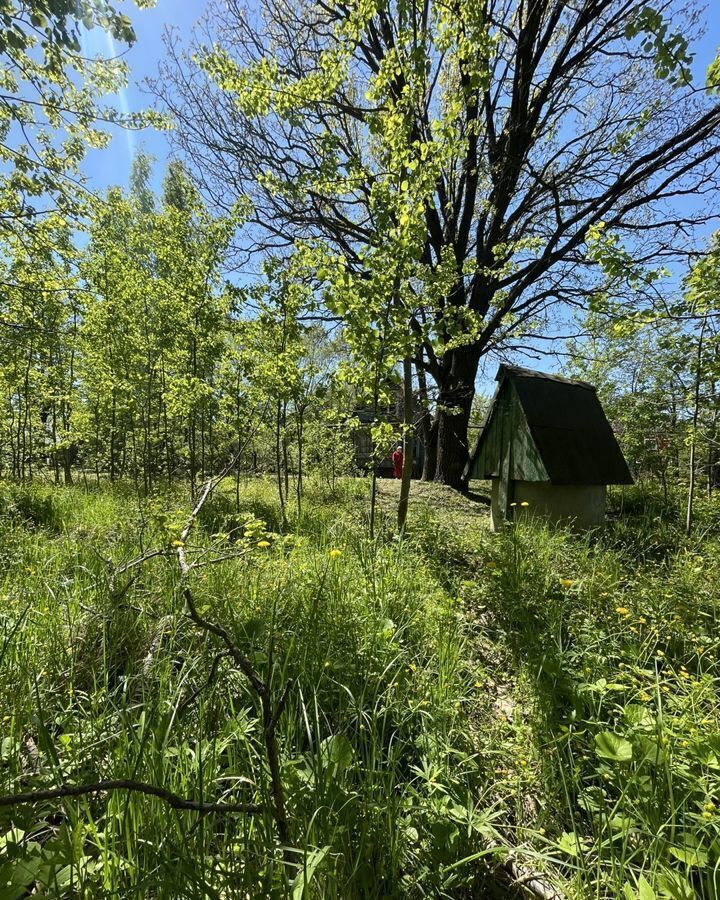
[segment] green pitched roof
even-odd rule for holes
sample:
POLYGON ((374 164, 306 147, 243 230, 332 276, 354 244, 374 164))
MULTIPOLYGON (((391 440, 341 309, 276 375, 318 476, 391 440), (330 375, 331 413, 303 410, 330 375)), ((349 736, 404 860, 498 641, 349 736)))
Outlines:
POLYGON ((510 477, 518 480, 547 481, 553 484, 582 485, 631 484, 633 479, 593 385, 514 366, 501 365, 496 376, 498 388, 467 469, 469 477, 483 478, 499 476, 501 455, 510 449, 512 462, 510 477))

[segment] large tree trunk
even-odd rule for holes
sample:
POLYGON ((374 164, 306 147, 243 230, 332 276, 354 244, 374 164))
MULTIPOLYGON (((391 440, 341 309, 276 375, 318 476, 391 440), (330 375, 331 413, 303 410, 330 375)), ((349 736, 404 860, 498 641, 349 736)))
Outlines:
POLYGON ((474 393, 474 384, 479 360, 477 352, 474 347, 460 347, 452 351, 449 362, 447 379, 439 386, 437 421, 437 460, 435 474, 436 481, 461 490, 466 488, 466 484, 463 480, 463 473, 469 458, 468 427, 474 393))

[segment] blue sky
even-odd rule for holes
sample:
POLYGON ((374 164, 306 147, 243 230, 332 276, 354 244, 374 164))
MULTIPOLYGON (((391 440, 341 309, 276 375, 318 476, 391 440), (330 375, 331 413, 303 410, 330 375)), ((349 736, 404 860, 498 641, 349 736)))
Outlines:
MULTIPOLYGON (((193 25, 204 13, 207 0, 156 0, 156 6, 148 10, 129 9, 138 41, 123 55, 131 68, 129 88, 120 96, 106 98, 106 105, 116 105, 121 111, 137 111, 152 105, 152 98, 143 92, 143 80, 157 76, 159 64, 164 55, 163 34, 168 27, 175 27, 183 37, 189 37, 193 25)), ((156 157, 156 180, 161 180, 165 162, 169 153, 168 135, 149 129, 142 132, 117 131, 108 149, 89 153, 84 164, 84 170, 89 179, 89 187, 95 191, 102 191, 110 185, 127 186, 133 154, 141 148, 156 157)), ((110 38, 98 28, 86 35, 86 51, 111 55, 123 49, 119 46, 113 50, 110 38)))
MULTIPOLYGON (((133 10, 133 20, 138 42, 125 54, 131 68, 130 85, 121 97, 107 99, 117 103, 121 110, 139 110, 152 104, 152 99, 142 88, 143 81, 158 75, 158 66, 164 55, 163 34, 168 27, 176 28, 183 39, 189 37, 194 23, 204 15, 208 0, 156 0, 156 6, 149 10, 133 10)), ((89 179, 89 188, 100 193, 111 185, 128 186, 133 154, 142 148, 156 158, 154 175, 155 185, 159 188, 170 151, 168 134, 148 130, 141 133, 117 132, 108 149, 90 152, 85 161, 84 170, 89 179)), ((691 48, 694 53, 693 73, 697 85, 704 84, 707 67, 720 49, 720 16, 712 14, 712 9, 720 0, 710 0, 705 15, 706 30, 704 37, 691 48)), ((87 36, 86 52, 113 53, 108 36, 97 29, 87 36)), ((492 390, 491 378, 497 363, 489 361, 490 370, 479 375, 481 389, 492 390)), ((550 371, 562 366, 561 362, 546 356, 537 367, 550 371)), ((518 358, 516 363, 529 364, 525 360, 518 358)))
MULTIPOLYGON (((125 54, 132 70, 129 89, 120 98, 108 98, 110 102, 116 102, 121 109, 138 110, 151 104, 151 98, 142 91, 142 80, 157 75, 159 63, 164 54, 163 33, 167 27, 176 27, 182 37, 189 37, 193 23, 203 16, 208 0, 156 0, 156 6, 149 10, 132 10, 133 23, 137 36, 137 43, 125 54)), ((118 132, 107 150, 90 152, 84 166, 92 190, 101 191, 110 185, 127 185, 133 152, 142 147, 157 158, 156 177, 160 181, 169 150, 168 135, 148 130, 141 133, 118 132)), ((713 15, 712 9, 720 0, 711 0, 705 14, 707 28, 704 38, 692 48, 696 54, 693 69, 697 83, 703 82, 708 65, 720 48, 720 15, 713 15)), ((105 53, 112 52, 106 35, 97 29, 89 34, 86 50, 105 53)))

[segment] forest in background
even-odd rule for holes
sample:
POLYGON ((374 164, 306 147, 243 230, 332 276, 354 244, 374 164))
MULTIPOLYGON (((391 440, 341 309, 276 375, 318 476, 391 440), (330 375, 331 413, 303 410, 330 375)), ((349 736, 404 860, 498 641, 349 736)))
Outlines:
MULTIPOLYGON (((142 155, 135 160, 130 195, 112 188, 88 226, 85 246, 74 248, 66 223, 55 215, 10 244, 13 253, 5 258, 4 353, 0 373, 3 407, 0 473, 11 479, 49 478, 57 482, 130 479, 143 494, 160 485, 189 479, 192 488, 231 465, 236 478, 247 472, 279 474, 282 502, 300 502, 304 472, 329 477, 358 473, 351 435, 361 427, 356 412, 364 404, 392 405, 403 381, 387 362, 371 379, 362 363, 353 365, 340 322, 321 323, 311 285, 295 282, 280 264, 267 264, 265 279, 238 287, 226 277, 235 218, 212 216, 183 165, 171 163, 159 198, 150 190, 151 160, 142 155)), ((573 323, 578 336, 559 343, 565 373, 596 385, 636 480, 661 485, 666 502, 671 485, 699 485, 709 495, 720 486, 720 348, 716 311, 720 280, 720 249, 714 243, 684 278, 682 292, 668 300, 665 309, 621 314, 620 301, 592 308, 573 323)), ((424 441, 436 396, 413 366, 412 395, 414 439, 424 441)), ((373 435, 378 462, 404 433, 378 416, 373 435)), ((478 393, 471 421, 479 428, 490 396, 478 393)))
POLYGON ((684 0, 395 0, 210 2, 203 23, 186 35, 169 28, 146 110, 125 114, 115 100, 132 75, 124 54, 90 58, 86 37, 100 33, 129 48, 145 5, 86 0, 6 0, 0 14, 0 898, 487 898, 715 900, 720 896, 720 241, 715 230, 720 169, 720 60, 699 73, 693 49, 712 13, 684 0), (486 516, 489 485, 462 476, 501 360, 559 372, 595 384, 636 482, 609 492, 607 524, 582 535, 523 514, 492 534, 486 516), (166 130, 173 153, 158 187, 151 155, 137 153, 128 187, 95 193, 83 170, 89 150, 107 152, 113 131, 166 130), (376 468, 400 440, 406 449, 402 480, 378 479, 376 468), (369 466, 359 466, 354 442, 363 428, 373 452, 369 466), (423 446, 423 479, 412 480, 413 445, 423 446))

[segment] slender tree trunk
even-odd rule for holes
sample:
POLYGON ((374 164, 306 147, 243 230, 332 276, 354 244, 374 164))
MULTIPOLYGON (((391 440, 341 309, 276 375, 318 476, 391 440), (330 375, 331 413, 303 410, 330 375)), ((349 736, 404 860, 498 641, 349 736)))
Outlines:
POLYGON ((204 482, 206 478, 206 452, 205 429, 205 415, 204 410, 201 412, 200 423, 200 460, 201 482, 204 482))
POLYGON ((282 414, 282 452, 284 476, 284 489, 285 497, 289 498, 289 465, 288 444, 287 421, 287 401, 284 400, 282 414))
POLYGON ((298 450, 297 471, 296 485, 297 511, 299 516, 301 511, 303 480, 303 421, 304 411, 301 407, 296 410, 297 423, 296 427, 297 433, 298 450))
POLYGON ((278 400, 276 412, 275 457, 278 493, 283 527, 287 524, 283 486, 282 467, 282 443, 281 439, 282 421, 282 402, 278 400))
POLYGON ((29 378, 30 366, 29 362, 25 369, 24 384, 23 420, 22 435, 22 477, 24 481, 26 477, 32 477, 32 472, 30 468, 30 458, 32 454, 32 441, 30 435, 30 418, 29 414, 30 406, 30 395, 29 378))
POLYGON ((111 411, 110 434, 109 459, 110 477, 111 484, 116 480, 116 443, 117 415, 115 389, 113 388, 111 411))
POLYGON ((73 482, 71 451, 69 447, 66 447, 63 453, 64 477, 64 481, 65 485, 71 485, 73 482))
POLYGON ((242 422, 240 400, 240 374, 238 371, 236 388, 235 405, 235 428, 237 436, 237 460, 235 476, 235 488, 236 510, 239 511, 240 507, 240 491, 241 469, 242 462, 240 456, 242 443, 241 436, 241 426, 242 422))
POLYGON ((405 527, 407 515, 414 458, 413 409, 412 374, 411 358, 407 357, 403 361, 403 418, 404 422, 403 443, 403 463, 398 510, 398 531, 402 533, 405 527))
POLYGON ((58 437, 57 414, 56 404, 53 402, 52 409, 52 426, 53 440, 55 447, 53 454, 54 484, 59 486, 60 480, 60 466, 59 453, 57 447, 58 437))
POLYGON ((99 428, 99 415, 96 407, 95 414, 95 445, 96 449, 95 456, 95 472, 97 485, 100 486, 100 451, 99 428))
MULTIPOLYGON (((77 445, 70 440, 72 429, 72 409, 67 399, 63 399, 61 406, 61 416, 63 424, 64 441, 65 445, 63 453, 64 475, 64 481, 66 485, 72 484, 73 480, 72 470, 77 458, 77 445)), ((70 382, 71 386, 74 382, 74 351, 71 355, 70 382)))
POLYGON ((192 498, 196 497, 197 483, 196 441, 196 414, 194 409, 191 416, 191 422, 189 432, 189 456, 190 472, 191 492, 192 498))
POLYGON ((423 465, 421 479, 426 482, 434 479, 437 463, 437 421, 433 419, 430 407, 426 374, 421 362, 416 362, 416 370, 418 381, 418 394, 421 416, 419 423, 420 434, 423 446, 423 465))
MULTIPOLYGON (((163 440, 165 448, 166 479, 169 486, 172 481, 172 453, 170 433, 167 409, 167 405, 163 400, 162 406, 163 428, 163 440)), ((163 399, 166 395, 166 377, 163 363, 163 399)))
POLYGON ((704 334, 707 321, 706 317, 701 327, 696 357, 696 366, 691 440, 690 449, 688 494, 686 520, 686 534, 690 535, 692 530, 695 481, 696 449, 697 445, 696 431, 699 417, 700 399, 700 392, 702 376, 702 354, 704 334))

